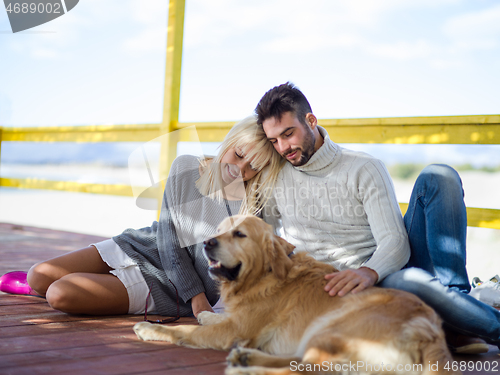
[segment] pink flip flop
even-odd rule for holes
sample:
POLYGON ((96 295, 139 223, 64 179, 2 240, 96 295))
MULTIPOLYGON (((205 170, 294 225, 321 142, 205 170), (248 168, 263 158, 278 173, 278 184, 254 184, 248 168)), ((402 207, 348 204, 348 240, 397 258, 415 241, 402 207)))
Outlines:
POLYGON ((5 293, 23 295, 32 295, 37 296, 36 292, 32 290, 27 281, 27 273, 22 271, 15 271, 4 274, 0 278, 0 291, 5 293))

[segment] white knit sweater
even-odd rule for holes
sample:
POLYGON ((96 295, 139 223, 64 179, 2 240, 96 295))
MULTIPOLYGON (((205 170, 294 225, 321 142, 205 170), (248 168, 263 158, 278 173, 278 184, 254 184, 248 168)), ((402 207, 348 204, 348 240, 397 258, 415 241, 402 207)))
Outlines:
POLYGON ((296 247, 295 251, 306 251, 316 259, 332 265, 340 270, 356 268, 363 266, 369 267, 378 273, 380 281, 388 275, 402 268, 408 261, 410 254, 409 244, 401 213, 396 198, 391 178, 382 162, 365 153, 345 149, 330 141, 327 131, 318 126, 320 133, 324 139, 324 143, 305 165, 296 168, 288 162, 280 172, 274 192, 274 200, 270 200, 263 217, 277 228, 282 227, 282 236, 296 247))

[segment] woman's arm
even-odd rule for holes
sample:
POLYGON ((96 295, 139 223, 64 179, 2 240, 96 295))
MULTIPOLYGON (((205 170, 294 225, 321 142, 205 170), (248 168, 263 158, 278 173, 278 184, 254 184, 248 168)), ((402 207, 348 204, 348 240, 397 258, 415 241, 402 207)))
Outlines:
POLYGON ((187 248, 181 246, 174 223, 173 216, 176 212, 168 208, 168 201, 181 205, 181 198, 186 189, 194 189, 194 181, 190 180, 187 168, 192 167, 182 162, 185 158, 179 161, 179 157, 173 163, 163 196, 163 202, 158 225, 158 248, 162 265, 168 276, 177 289, 180 297, 186 303, 200 293, 206 293, 202 280, 196 271, 191 257, 187 248))

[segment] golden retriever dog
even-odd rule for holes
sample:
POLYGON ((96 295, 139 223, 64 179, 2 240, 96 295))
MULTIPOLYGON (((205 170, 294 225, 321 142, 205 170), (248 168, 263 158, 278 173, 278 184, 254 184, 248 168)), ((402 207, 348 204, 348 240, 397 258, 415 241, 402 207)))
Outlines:
POLYGON ((293 253, 293 246, 273 233, 272 227, 257 217, 235 217, 224 220, 219 226, 217 236, 205 242, 205 255, 209 261, 209 271, 212 277, 220 282, 221 297, 225 305, 224 314, 201 312, 198 317, 199 325, 160 326, 144 322, 135 325, 134 330, 140 339, 165 341, 190 347, 229 350, 227 374, 372 373, 407 374, 436 374, 461 373, 452 371, 452 358, 448 350, 438 315, 413 294, 402 291, 372 287, 355 294, 350 293, 342 297, 331 297, 323 288, 326 283, 324 275, 336 271, 332 266, 322 263, 303 253, 293 253))

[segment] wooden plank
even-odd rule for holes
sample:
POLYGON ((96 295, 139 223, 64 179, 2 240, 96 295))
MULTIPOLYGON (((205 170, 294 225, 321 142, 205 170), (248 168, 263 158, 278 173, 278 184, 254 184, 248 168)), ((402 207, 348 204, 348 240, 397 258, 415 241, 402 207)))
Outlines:
MULTIPOLYGON (((23 271, 28 271, 31 266, 38 262, 64 254, 66 252, 86 247, 90 243, 98 242, 104 239, 103 237, 55 230, 3 223, 0 223, 0 275, 10 271, 18 270, 23 271)), ((31 297, 26 297, 25 301, 32 299, 31 297)))
MULTIPOLYGON (((162 350, 131 352, 125 354, 105 356, 87 357, 83 360, 79 358, 71 359, 62 359, 55 361, 26 366, 19 366, 15 367, 15 374, 57 374, 66 375, 70 373, 74 375, 85 374, 83 375, 94 374, 128 374, 132 373, 143 374, 155 371, 161 371, 165 374, 165 370, 174 369, 180 369, 184 374, 191 373, 185 368, 200 368, 217 363, 221 371, 225 368, 225 358, 227 353, 201 349, 199 350, 184 348, 177 348, 173 350, 162 350), (193 350, 197 352, 193 356, 193 350)), ((151 345, 146 343, 142 343, 142 345, 151 345)), ((224 371, 216 372, 222 374, 224 371)))
MULTIPOLYGON (((116 329, 121 328, 132 329, 133 325, 143 320, 143 316, 135 316, 129 315, 113 317, 78 316, 61 313, 52 320, 53 316, 44 315, 38 318, 33 316, 23 320, 20 325, 14 323, 9 326, 2 329, 2 338, 35 336, 51 334, 63 333, 82 331, 92 331, 98 329, 116 329)), ((192 318, 185 318, 181 319, 181 324, 199 324, 192 318)))
POLYGON ((226 361, 207 365, 195 366, 189 366, 181 368, 171 369, 165 371, 159 372, 151 372, 147 375, 184 375, 188 374, 205 375, 222 375, 227 366, 226 361))
MULTIPOLYGON (((167 349, 153 345, 144 345, 144 343, 139 341, 130 341, 116 344, 88 346, 89 347, 66 348, 55 350, 51 350, 32 352, 27 355, 24 353, 12 354, 4 356, 0 356, 0 370, 11 367, 19 368, 25 366, 30 366, 33 370, 33 365, 37 365, 67 359, 79 359, 84 360, 89 358, 102 356, 104 352, 107 356, 123 355, 148 351, 164 352, 167 349)), ((170 350, 175 350, 175 347, 171 347, 170 350)))
MULTIPOLYGON (((26 324, 7 327, 2 327, 2 339, 39 336, 44 335, 50 335, 57 334, 61 332, 68 333, 75 333, 85 331, 93 331, 97 329, 102 330, 124 328, 131 330, 133 325, 138 321, 125 320, 121 319, 70 319, 65 321, 53 322, 45 318, 37 321, 37 324, 26 325, 26 324)), ((30 319, 31 324, 36 320, 30 319)))
POLYGON ((0 341, 0 350, 1 356, 10 354, 21 353, 28 353, 43 350, 48 350, 77 347, 83 347, 87 346, 111 344, 130 341, 128 340, 138 340, 132 329, 133 323, 127 328, 111 329, 92 331, 82 331, 77 334, 74 332, 63 332, 51 333, 48 329, 46 335, 39 335, 3 338, 0 341))
MULTIPOLYGON (((93 319, 90 317, 84 318, 81 316, 68 315, 50 308, 50 310, 39 312, 31 312, 27 313, 24 311, 18 314, 8 315, 1 315, 0 322, 0 327, 29 326, 53 323, 79 321, 93 319)), ((23 310, 23 306, 18 306, 20 310, 23 310)), ((4 334, 4 330, 2 330, 2 335, 4 334)))
POLYGON ((46 303, 46 300, 42 298, 33 297, 29 296, 13 295, 9 294, 2 294, 0 300, 0 306, 14 305, 21 306, 19 305, 34 304, 41 304, 46 303))
MULTIPOLYGON (((6 316, 10 316, 18 314, 24 309, 29 309, 31 314, 41 314, 47 312, 53 312, 54 310, 46 303, 44 304, 34 304, 16 305, 12 305, 2 306, 0 310, 0 317, 6 316)), ((4 294, 0 295, 0 299, 4 296, 2 295, 4 294)), ((37 298, 36 296, 32 298, 37 298)))

